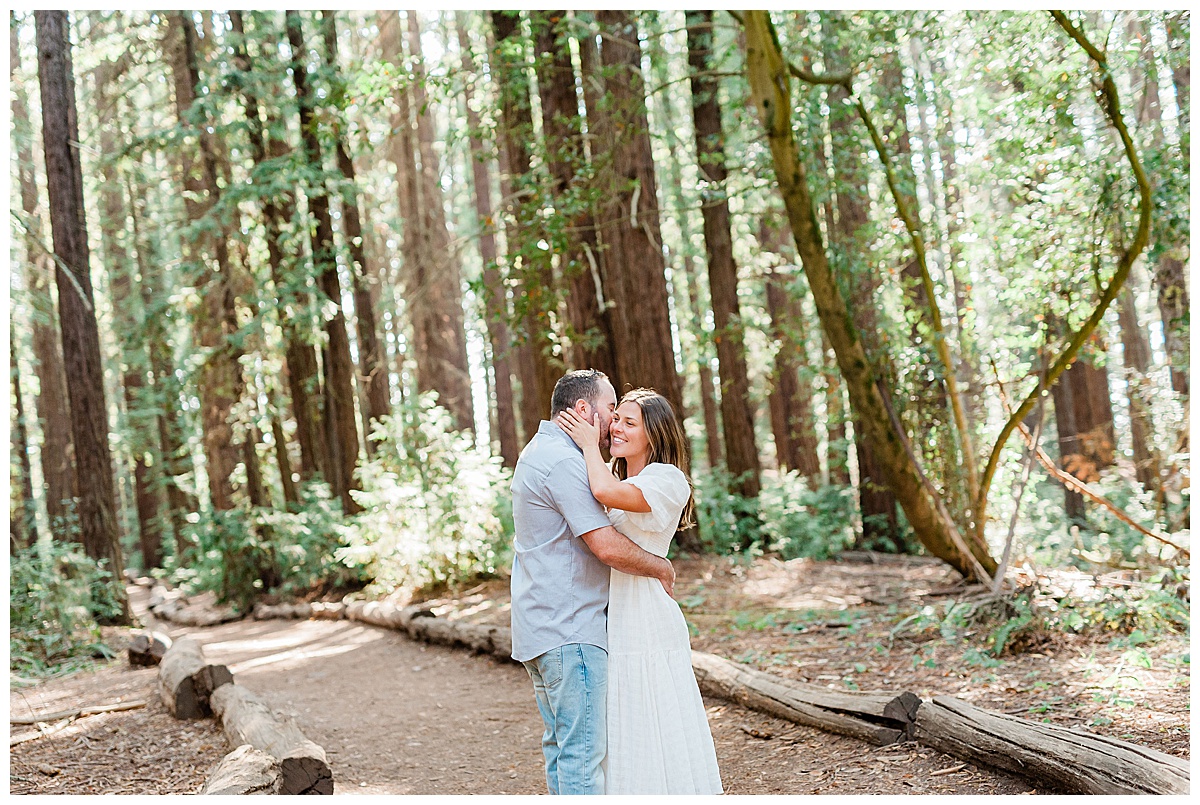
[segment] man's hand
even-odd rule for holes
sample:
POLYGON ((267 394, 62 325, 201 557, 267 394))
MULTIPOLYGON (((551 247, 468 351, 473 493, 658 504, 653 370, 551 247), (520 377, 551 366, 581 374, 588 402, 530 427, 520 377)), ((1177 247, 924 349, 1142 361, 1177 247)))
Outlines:
POLYGON ((673 588, 676 576, 673 566, 670 561, 663 559, 667 566, 664 574, 658 577, 668 595, 673 598, 673 588))

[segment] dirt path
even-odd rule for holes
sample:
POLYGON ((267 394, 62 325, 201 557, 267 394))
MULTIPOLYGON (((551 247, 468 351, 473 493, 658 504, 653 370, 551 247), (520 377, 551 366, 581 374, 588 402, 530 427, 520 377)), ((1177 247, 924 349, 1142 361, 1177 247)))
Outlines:
MULTIPOLYGON (((326 748, 333 769, 337 794, 544 794, 545 786, 539 744, 542 730, 526 672, 516 665, 458 650, 420 644, 394 632, 349 621, 244 621, 207 629, 168 629, 174 635, 189 633, 202 642, 210 659, 230 665, 236 679, 293 719, 311 739, 326 748)), ((708 711, 727 794, 884 793, 1027 793, 1032 787, 1020 781, 967 766, 938 775, 961 764, 952 758, 912 744, 881 748, 788 723, 720 701, 707 700, 708 711)), ((9 698, 14 714, 57 708, 73 696, 93 700, 119 687, 129 697, 153 698, 154 673, 127 670, 120 661, 102 671, 47 683, 9 698)), ((84 792, 63 784, 84 772, 72 765, 72 746, 79 764, 96 764, 95 756, 70 741, 45 738, 14 748, 12 773, 32 782, 12 782, 14 793, 84 792), (53 748, 60 775, 48 779, 36 772, 39 755, 53 748)), ((162 712, 165 722, 154 729, 175 728, 191 737, 199 779, 181 777, 175 791, 194 791, 212 763, 228 750, 210 722, 174 723, 162 712)), ((138 717, 136 711, 83 719, 75 726, 85 738, 88 730, 122 729, 122 721, 138 717)), ((105 733, 109 758, 121 757, 120 733, 105 733)), ((92 774, 87 785, 97 793, 115 790, 92 774)), ((139 775, 152 778, 156 771, 143 762, 139 775)))

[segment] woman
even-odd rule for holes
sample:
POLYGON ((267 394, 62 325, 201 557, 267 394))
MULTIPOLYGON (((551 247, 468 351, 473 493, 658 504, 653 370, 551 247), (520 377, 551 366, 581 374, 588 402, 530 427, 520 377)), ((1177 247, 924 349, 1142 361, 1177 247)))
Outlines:
MULTIPOLYGON (((609 668, 607 706, 608 751, 604 765, 607 794, 713 794, 722 792, 714 746, 692 667, 689 634, 681 610, 658 580, 611 571, 608 617, 609 668)), ((614 526, 646 551, 665 557, 676 530, 693 525, 694 501, 689 478, 685 435, 667 399, 651 390, 639 389, 627 393, 619 403, 610 428, 612 467, 605 466, 599 447, 600 429, 569 410, 558 415, 558 423, 584 451, 592 494, 607 508, 614 526)))

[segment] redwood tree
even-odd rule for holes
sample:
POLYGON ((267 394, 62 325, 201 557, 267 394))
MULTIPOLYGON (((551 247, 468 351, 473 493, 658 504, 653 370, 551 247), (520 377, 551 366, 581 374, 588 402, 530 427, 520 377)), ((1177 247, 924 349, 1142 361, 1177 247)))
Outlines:
POLYGON ((737 265, 734 260, 729 205, 726 190, 725 142, 717 80, 712 75, 713 11, 689 11, 686 16, 692 104, 699 173, 705 184, 702 205, 703 224, 710 292, 715 323, 713 337, 716 344, 721 385, 721 407, 727 467, 737 481, 738 492, 745 497, 757 497, 760 490, 760 466, 755 438, 744 345, 744 333, 738 299, 737 265))
POLYGON ((115 497, 99 338, 90 272, 74 82, 66 11, 35 11, 35 15, 46 170, 64 356, 68 386, 79 489, 78 517, 83 546, 89 557, 106 560, 113 575, 112 594, 122 607, 121 623, 128 620, 127 600, 120 574, 124 567, 117 526, 115 497))

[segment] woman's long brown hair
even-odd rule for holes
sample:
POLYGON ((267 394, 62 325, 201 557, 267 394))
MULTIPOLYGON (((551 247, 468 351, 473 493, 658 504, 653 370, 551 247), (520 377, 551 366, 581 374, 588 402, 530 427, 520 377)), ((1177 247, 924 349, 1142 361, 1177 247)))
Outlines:
MULTIPOLYGON (((626 393, 621 399, 618 405, 628 402, 635 402, 640 409, 649 444, 649 454, 647 463, 673 464, 683 472, 691 490, 695 490, 691 480, 686 435, 669 401, 652 389, 639 388, 626 393)), ((695 504, 694 493, 690 491, 688 500, 682 512, 677 531, 695 526, 695 504)), ((627 463, 623 457, 612 459, 611 468, 615 476, 623 481, 627 478, 627 463)))

